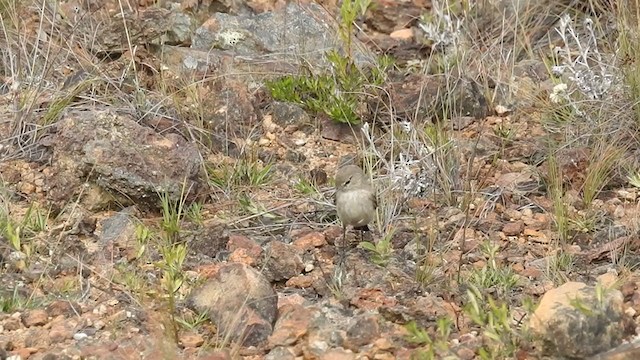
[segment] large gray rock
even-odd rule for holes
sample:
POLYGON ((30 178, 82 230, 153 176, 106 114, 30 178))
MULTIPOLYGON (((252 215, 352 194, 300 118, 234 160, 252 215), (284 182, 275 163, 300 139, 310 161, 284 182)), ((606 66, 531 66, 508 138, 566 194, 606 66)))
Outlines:
MULTIPOLYGON (((223 13, 216 13, 197 30, 193 38, 192 48, 205 51, 216 49, 228 50, 238 57, 260 59, 264 65, 274 60, 307 66, 311 69, 326 68, 329 64, 324 55, 328 50, 337 49, 344 50, 344 42, 338 34, 336 22, 326 10, 317 4, 300 4, 292 1, 286 6, 275 11, 254 15, 245 15, 235 16, 223 13)), ((353 39, 352 52, 357 63, 372 63, 374 58, 371 54, 357 39, 353 39)))
POLYGON ((53 164, 52 171, 46 185, 49 199, 54 203, 62 206, 82 194, 88 208, 95 208, 97 203, 104 207, 117 203, 121 206, 133 202, 137 204, 158 205, 158 194, 165 193, 172 199, 178 200, 188 189, 190 195, 195 195, 199 186, 200 155, 197 148, 179 135, 175 134, 159 135, 149 128, 138 124, 131 116, 108 110, 94 110, 82 112, 71 112, 57 123, 57 132, 49 143, 53 149, 53 164))

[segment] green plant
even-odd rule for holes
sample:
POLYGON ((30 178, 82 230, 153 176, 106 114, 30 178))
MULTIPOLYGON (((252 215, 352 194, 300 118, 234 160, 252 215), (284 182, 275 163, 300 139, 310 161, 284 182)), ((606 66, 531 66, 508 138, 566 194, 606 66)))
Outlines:
POLYGON ((434 276, 437 264, 432 258, 435 254, 434 249, 434 245, 436 241, 437 237, 437 231, 434 227, 430 227, 427 234, 427 243, 425 247, 425 254, 422 254, 422 257, 418 263, 416 271, 416 279, 419 283, 424 284, 430 283, 434 280, 434 276))
POLYGON ((189 313, 183 316, 176 319, 177 322, 184 328, 189 330, 193 330, 210 320, 209 319, 208 313, 204 312, 199 314, 189 313))
POLYGON ((13 292, 9 295, 6 293, 0 293, 0 313, 12 313, 18 310, 23 309, 29 305, 29 300, 24 298, 20 295, 18 291, 18 287, 14 287, 13 292))
POLYGON ((185 197, 182 196, 178 199, 172 199, 170 194, 164 191, 160 196, 162 211, 162 218, 161 227, 166 240, 170 243, 177 243, 179 235, 182 228, 182 220, 185 214, 184 208, 185 204, 185 197))
POLYGON ((551 150, 547 159, 548 169, 547 188, 552 199, 553 203, 553 208, 554 220, 560 243, 565 245, 569 239, 569 220, 567 206, 564 200, 565 198, 564 192, 563 177, 561 170, 556 158, 555 151, 551 150))
POLYGON ((586 170, 585 180, 582 191, 583 197, 583 202, 585 207, 589 207, 595 198, 611 178, 616 165, 624 150, 618 142, 608 144, 603 142, 599 142, 591 158, 586 170))
POLYGON ((135 237, 137 245, 136 255, 135 258, 138 259, 142 257, 146 251, 149 240, 151 237, 151 231, 148 227, 141 223, 136 225, 135 232, 135 237))
POLYGON ((461 190, 459 155, 455 144, 447 130, 441 122, 428 125, 424 128, 424 137, 423 142, 428 149, 433 152, 433 159, 437 170, 435 176, 436 183, 443 194, 445 198, 445 202, 450 205, 455 205, 456 201, 456 193, 461 190))
POLYGON ((271 180, 273 172, 271 164, 262 165, 257 161, 251 159, 243 158, 232 165, 224 164, 207 166, 207 172, 211 183, 225 189, 229 189, 235 186, 261 186, 266 184, 271 180))
POLYGON ((635 173, 628 176, 627 177, 628 180, 630 185, 634 186, 636 188, 640 188, 640 173, 635 173))
POLYGON ((359 245, 362 248, 371 252, 372 254, 372 260, 376 265, 383 266, 387 265, 391 256, 393 252, 393 249, 391 241, 396 230, 391 230, 380 240, 375 244, 371 242, 365 241, 360 242, 359 245))
POLYGON ((192 222, 200 226, 202 226, 204 222, 204 218, 202 212, 202 204, 198 202, 193 202, 195 203, 192 203, 188 210, 187 214, 187 218, 192 222))
POLYGON ((441 317, 436 320, 435 334, 432 336, 425 330, 419 327, 415 321, 411 321, 404 326, 408 333, 405 339, 409 342, 420 347, 417 352, 413 354, 412 358, 423 359, 435 359, 444 354, 448 353, 449 345, 448 341, 452 331, 453 321, 447 317, 441 317))
POLYGON ((15 264, 20 268, 25 268, 34 251, 34 245, 32 239, 46 229, 49 213, 46 213, 34 204, 31 204, 21 219, 17 221, 11 218, 8 208, 5 206, 0 213, 0 234, 6 238, 9 244, 13 249, 21 254, 22 258, 15 264))
POLYGON ((555 284, 559 285, 564 283, 569 280, 567 275, 570 271, 574 263, 574 259, 573 255, 562 250, 560 250, 552 255, 547 263, 547 270, 546 268, 547 277, 552 280, 555 284))
POLYGON ((301 177, 298 180, 294 185, 294 189, 303 195, 309 196, 314 195, 316 195, 320 193, 316 186, 306 179, 301 177))
POLYGON ((467 292, 467 304, 464 309, 465 313, 469 316, 473 323, 480 327, 483 340, 483 346, 477 351, 481 359, 499 359, 512 358, 520 343, 523 339, 526 329, 513 329, 511 315, 506 303, 500 303, 490 297, 484 297, 478 288, 472 287, 467 292))
POLYGON ((162 260, 158 265, 162 272, 161 285, 165 292, 168 302, 168 310, 171 321, 174 339, 177 343, 178 339, 178 331, 176 317, 176 297, 185 280, 185 275, 182 269, 187 252, 187 244, 166 244, 159 249, 162 256, 162 260))
POLYGON ((335 50, 331 50, 326 53, 326 58, 330 64, 332 71, 315 75, 310 69, 299 75, 287 75, 274 80, 266 81, 266 87, 274 99, 299 104, 316 113, 324 113, 337 122, 352 124, 357 124, 361 122, 361 105, 367 98, 365 91, 366 86, 380 86, 385 80, 386 71, 394 64, 389 56, 383 56, 378 59, 377 65, 362 70, 356 65, 353 54, 352 44, 354 23, 358 17, 364 14, 371 4, 371 0, 346 0, 341 3, 340 11, 339 34, 346 50, 346 56, 335 50))
POLYGON ((490 243, 488 241, 482 244, 482 252, 487 258, 487 264, 479 269, 474 269, 471 273, 468 282, 474 286, 481 289, 493 289, 499 296, 503 296, 509 293, 518 283, 518 277, 510 267, 506 266, 500 266, 496 259, 496 256, 499 250, 499 245, 490 243))

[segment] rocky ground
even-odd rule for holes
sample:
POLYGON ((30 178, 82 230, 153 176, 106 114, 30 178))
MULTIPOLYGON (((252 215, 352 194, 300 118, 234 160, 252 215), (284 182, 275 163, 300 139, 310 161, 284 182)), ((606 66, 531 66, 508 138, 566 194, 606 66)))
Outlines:
POLYGON ((516 6, 508 2, 445 2, 378 0, 348 28, 339 16, 341 3, 271 1, 142 1, 135 4, 110 1, 0 2, 3 25, 0 98, 0 359, 145 359, 154 357, 188 359, 527 359, 550 358, 632 359, 640 357, 637 335, 640 310, 638 216, 640 177, 633 42, 640 29, 608 2, 560 1, 516 6), (300 74, 317 79, 336 79, 341 69, 324 54, 337 49, 364 72, 380 68, 379 56, 395 58, 380 82, 360 84, 355 112, 361 123, 341 123, 303 103, 278 100, 271 84, 285 75, 300 74), (369 233, 349 232, 345 243, 333 204, 333 177, 338 167, 349 162, 365 167, 378 191, 379 213, 369 233))

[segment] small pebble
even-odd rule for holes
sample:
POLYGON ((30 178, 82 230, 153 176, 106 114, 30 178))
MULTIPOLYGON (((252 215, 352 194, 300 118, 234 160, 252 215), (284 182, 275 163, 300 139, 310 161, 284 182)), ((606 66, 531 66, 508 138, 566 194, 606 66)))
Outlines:
POLYGON ((84 339, 88 338, 88 335, 84 333, 80 332, 79 333, 75 333, 73 336, 73 339, 77 341, 80 341, 84 339))

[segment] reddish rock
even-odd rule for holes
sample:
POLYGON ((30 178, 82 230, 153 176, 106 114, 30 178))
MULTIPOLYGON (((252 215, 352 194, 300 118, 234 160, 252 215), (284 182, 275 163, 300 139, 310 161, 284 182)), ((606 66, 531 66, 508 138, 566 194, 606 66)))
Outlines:
POLYGON ((256 265, 259 261, 258 257, 251 256, 249 250, 242 248, 240 248, 233 251, 229 256, 228 260, 231 262, 241 263, 250 266, 256 265))
POLYGON ((46 311, 41 309, 31 310, 26 312, 22 314, 22 320, 23 324, 27 327, 38 326, 42 326, 46 324, 49 320, 48 315, 46 311))
POLYGON ((307 251, 317 247, 321 247, 327 244, 326 238, 324 234, 317 232, 311 232, 304 235, 293 241, 292 245, 296 248, 302 251, 307 251))
POLYGON ((231 356, 227 350, 219 350, 211 353, 209 353, 198 358, 198 360, 232 360, 231 356))
POLYGON ((404 28, 406 29, 402 29, 396 30, 389 34, 392 39, 401 40, 411 40, 414 36, 412 28, 404 28))
POLYGON ((285 285, 288 287, 292 287, 302 289, 311 287, 316 280, 316 277, 315 277, 311 275, 299 275, 293 277, 286 281, 285 285))
POLYGON ((379 289, 360 289, 355 296, 351 301, 352 304, 357 307, 364 310, 376 310, 382 306, 394 306, 398 303, 394 296, 387 296, 383 290, 379 289))
POLYGON ((260 246, 254 241, 245 236, 241 235, 230 235, 227 244, 227 250, 231 251, 231 252, 235 250, 240 248, 249 250, 253 252, 257 252, 259 254, 262 250, 260 246))
POLYGON ((26 348, 22 348, 14 350, 12 352, 19 357, 24 360, 28 359, 31 355, 37 353, 39 349, 28 347, 26 348))
POLYGON ((322 360, 354 360, 356 359, 356 355, 352 352, 350 350, 338 349, 331 349, 321 355, 319 359, 322 360))
POLYGON ((21 328, 22 324, 21 320, 15 317, 12 316, 7 318, 2 322, 2 325, 6 331, 14 331, 21 328))
POLYGON ((72 332, 63 324, 57 324, 53 325, 49 331, 49 337, 52 343, 61 343, 67 340, 72 338, 73 336, 72 332))
POLYGON ((307 333, 312 319, 314 315, 315 311, 300 305, 290 305, 288 306, 283 306, 279 311, 280 314, 275 326, 274 331, 269 338, 269 344, 271 347, 278 346, 289 346, 294 344, 307 333))
POLYGON ((475 351, 471 349, 465 347, 458 349, 456 352, 456 354, 460 360, 470 360, 475 359, 475 351))
POLYGON ((204 343, 204 338, 200 335, 196 333, 186 333, 180 335, 180 344, 186 348, 196 348, 202 346, 204 343))
POLYGON ((73 303, 69 301, 56 300, 50 304, 46 307, 46 311, 49 317, 56 317, 60 315, 63 315, 67 317, 77 315, 82 313, 82 309, 77 303, 73 303))
POLYGON ((265 250, 268 255, 264 261, 264 275, 271 281, 285 281, 299 274, 303 271, 304 267, 300 253, 300 250, 291 245, 276 240, 268 243, 265 250))
POLYGON ((518 221, 508 222, 503 226, 502 231, 505 235, 510 236, 515 236, 521 234, 524 229, 524 222, 520 220, 518 221))
POLYGON ((290 305, 303 305, 306 301, 302 295, 298 294, 285 294, 279 293, 278 296, 278 308, 279 310, 285 306, 290 305))

